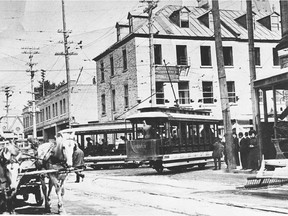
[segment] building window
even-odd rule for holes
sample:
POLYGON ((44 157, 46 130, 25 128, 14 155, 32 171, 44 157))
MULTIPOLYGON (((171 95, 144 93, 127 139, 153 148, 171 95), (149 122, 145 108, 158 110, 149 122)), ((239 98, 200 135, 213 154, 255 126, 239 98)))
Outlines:
POLYGON ((101 96, 101 104, 102 108, 101 106, 102 110, 101 108, 102 112, 102 115, 106 114, 106 105, 105 98, 105 94, 104 94, 102 95, 101 96))
POLYGON ((177 61, 177 65, 187 65, 187 49, 186 45, 176 45, 176 49, 177 61))
POLYGON ((50 119, 49 118, 48 109, 48 107, 45 108, 46 116, 46 120, 50 119))
POLYGON ((43 122, 44 120, 44 109, 41 109, 40 112, 40 122, 43 122))
POLYGON ((189 12, 185 11, 181 11, 180 14, 180 27, 185 28, 189 28, 189 12))
POLYGON ((114 76, 114 62, 113 55, 110 55, 110 66, 111 76, 114 76))
POLYGON ((259 90, 259 102, 262 103, 263 103, 263 91, 261 90, 259 90))
POLYGON ((127 70, 127 55, 126 48, 124 48, 123 50, 122 48, 122 52, 123 64, 123 70, 127 70))
POLYGON ((223 47, 223 51, 224 63, 225 66, 233 66, 233 58, 232 47, 223 47))
POLYGON ((158 65, 161 65, 162 63, 162 49, 160 44, 155 44, 154 47, 154 63, 158 65))
POLYGON ((279 16, 275 14, 276 15, 271 15, 271 30, 274 31, 272 30, 277 31, 281 28, 280 27, 279 16))
POLYGON ((156 104, 164 104, 165 102, 164 93, 164 89, 163 82, 156 82, 156 104))
POLYGON ((101 82, 104 82, 105 81, 104 70, 104 63, 102 59, 100 62, 100 66, 101 78, 101 82))
POLYGON ((213 65, 211 63, 211 50, 210 46, 202 46, 200 47, 201 57, 201 65, 204 66, 209 66, 213 65))
POLYGON ((63 113, 63 104, 61 99, 60 101, 60 115, 64 114, 63 113))
POLYGON ((213 104, 214 100, 212 99, 214 99, 213 92, 213 82, 209 81, 204 81, 202 82, 203 96, 203 103, 206 104, 213 104))
POLYGON ((48 106, 48 119, 51 119, 51 106, 48 106))
POLYGON ((52 104, 52 116, 54 119, 55 115, 55 104, 52 104))
POLYGON ((260 48, 258 47, 256 47, 254 48, 255 52, 255 64, 256 66, 260 66, 261 64, 260 52, 260 48))
POLYGON ((55 116, 58 116, 58 103, 56 101, 55 106, 55 116))
POLYGON ((112 93, 112 111, 115 111, 116 109, 116 100, 115 102, 116 98, 116 93, 114 88, 111 93, 112 93))
POLYGON ((236 97, 235 86, 235 82, 233 81, 227 81, 227 85, 228 97, 230 103, 236 103, 236 97))
POLYGON ((279 60, 278 52, 276 48, 273 48, 273 65, 275 66, 279 66, 280 65, 279 60))
POLYGON ((129 98, 128 89, 128 85, 124 85, 124 104, 125 108, 128 108, 129 104, 129 98))
POLYGON ((66 101, 67 100, 63 99, 63 113, 66 113, 66 101))
POLYGON ((189 92, 189 82, 180 82, 178 83, 179 95, 179 104, 189 104, 190 99, 189 92))
POLYGON ((38 117, 40 117, 39 113, 36 113, 36 123, 39 123, 40 118, 38 117))

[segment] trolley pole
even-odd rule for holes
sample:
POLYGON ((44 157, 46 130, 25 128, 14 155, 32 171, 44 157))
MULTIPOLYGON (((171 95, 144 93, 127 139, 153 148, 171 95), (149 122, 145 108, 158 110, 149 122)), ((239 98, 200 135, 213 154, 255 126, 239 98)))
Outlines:
POLYGON ((150 82, 151 100, 151 107, 155 106, 156 104, 156 95, 154 98, 154 96, 156 92, 156 81, 155 72, 154 59, 154 55, 153 30, 153 9, 155 9, 159 0, 141 0, 140 2, 144 3, 144 2, 148 3, 148 7, 144 10, 144 13, 148 13, 148 18, 149 36, 149 46, 150 64, 150 82))
POLYGON ((223 48, 222 44, 221 31, 220 18, 219 9, 219 5, 218 0, 212 0, 212 11, 214 23, 215 44, 218 70, 218 77, 219 81, 220 93, 222 113, 224 125, 225 140, 227 160, 228 171, 230 172, 231 170, 236 168, 235 158, 233 153, 234 147, 233 145, 232 128, 230 110, 227 87, 226 76, 224 65, 223 48))

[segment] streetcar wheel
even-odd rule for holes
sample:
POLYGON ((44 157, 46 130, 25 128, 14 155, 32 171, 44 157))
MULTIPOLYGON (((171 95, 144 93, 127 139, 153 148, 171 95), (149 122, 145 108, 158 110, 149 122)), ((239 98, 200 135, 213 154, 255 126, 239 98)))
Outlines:
POLYGON ((163 173, 163 167, 162 166, 160 167, 155 167, 155 170, 158 171, 156 172, 160 174, 163 173))
POLYGON ((199 164, 198 167, 202 169, 205 168, 206 164, 199 164))
POLYGON ((102 168, 100 166, 94 165, 96 166, 90 166, 95 170, 100 170, 102 168))

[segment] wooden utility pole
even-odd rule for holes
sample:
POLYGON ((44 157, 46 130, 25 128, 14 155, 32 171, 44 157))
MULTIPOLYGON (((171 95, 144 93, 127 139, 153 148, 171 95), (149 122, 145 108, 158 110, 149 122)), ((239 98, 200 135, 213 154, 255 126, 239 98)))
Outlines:
POLYGON ((221 33, 220 15, 219 10, 219 5, 218 0, 212 0, 212 12, 214 23, 215 44, 218 70, 218 75, 220 91, 221 105, 223 120, 226 146, 226 150, 228 170, 229 171, 236 168, 235 158, 233 153, 234 151, 232 132, 232 128, 230 112, 230 107, 229 103, 227 86, 225 69, 224 66, 224 62, 222 42, 221 33))
POLYGON ((71 31, 67 31, 66 28, 65 9, 65 7, 64 0, 62 0, 62 14, 63 28, 62 30, 58 30, 58 33, 63 33, 64 41, 63 40, 64 48, 64 53, 57 53, 54 55, 64 55, 65 57, 66 72, 67 86, 68 91, 67 98, 67 105, 68 123, 68 128, 71 128, 71 92, 70 75, 69 56, 72 55, 77 55, 77 53, 71 52, 69 52, 68 40, 67 40, 69 36, 68 34, 72 32, 71 31))
POLYGON ((247 18, 246 16, 247 22, 248 39, 249 53, 249 58, 250 78, 250 88, 251 94, 252 108, 253 124, 253 128, 258 131, 258 127, 259 121, 257 117, 258 115, 257 116, 256 92, 254 88, 254 82, 256 79, 255 59, 254 42, 254 26, 253 22, 252 5, 252 0, 246 0, 247 10, 247 18))
POLYGON ((45 75, 46 71, 42 69, 41 70, 42 84, 42 89, 43 93, 42 91, 42 96, 45 97, 45 75))
POLYGON ((22 53, 30 55, 29 56, 30 61, 26 64, 29 66, 29 69, 25 71, 29 73, 30 73, 31 85, 31 89, 32 101, 31 99, 32 107, 32 113, 33 131, 33 138, 37 138, 36 118, 36 105, 34 88, 35 74, 38 70, 34 70, 33 68, 36 64, 37 63, 33 63, 33 58, 34 54, 39 54, 39 48, 23 48, 29 50, 22 53))
POLYGON ((156 79, 155 75, 154 56, 154 52, 153 33, 153 9, 155 9, 159 0, 142 0, 139 2, 146 2, 148 3, 148 7, 144 10, 144 13, 148 13, 148 18, 149 36, 149 45, 150 63, 150 80, 151 98, 151 105, 152 107, 156 105, 156 96, 154 96, 156 92, 156 79))
POLYGON ((9 129, 9 119, 8 121, 9 111, 10 109, 9 108, 10 104, 9 106, 9 97, 13 96, 12 95, 12 91, 10 86, 6 86, 4 90, 6 98, 6 103, 5 107, 6 111, 6 126, 8 131, 9 129))

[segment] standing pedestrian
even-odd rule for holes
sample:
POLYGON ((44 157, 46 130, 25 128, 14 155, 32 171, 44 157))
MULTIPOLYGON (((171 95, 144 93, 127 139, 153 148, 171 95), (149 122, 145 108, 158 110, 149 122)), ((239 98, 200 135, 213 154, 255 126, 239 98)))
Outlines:
POLYGON ((257 170, 259 166, 259 149, 256 135, 256 131, 255 130, 251 130, 250 132, 249 130, 250 139, 249 146, 248 163, 248 168, 251 169, 253 170, 251 171, 257 170))
POLYGON ((239 141, 236 133, 231 134, 233 135, 233 149, 235 160, 237 166, 240 166, 239 153, 239 141))
MULTIPOLYGON (((83 169, 85 167, 84 160, 84 152, 79 148, 78 143, 76 143, 73 155, 73 167, 79 169, 83 169)), ((77 171, 75 172, 76 176, 76 181, 74 182, 79 183, 80 181, 80 177, 81 177, 83 182, 85 176, 81 171, 77 171)))
MULTIPOLYGON (((248 168, 248 161, 249 145, 249 140, 244 137, 243 138, 243 133, 241 132, 240 131, 238 135, 239 137, 240 152, 240 156, 242 167, 242 169, 245 170, 248 168)), ((248 134, 246 131, 247 135, 248 137, 248 134)))
POLYGON ((221 167, 221 159, 223 156, 224 146, 222 144, 220 139, 218 138, 216 138, 216 140, 213 144, 213 151, 212 156, 214 160, 214 169, 212 170, 217 170, 217 164, 220 171, 221 167))

